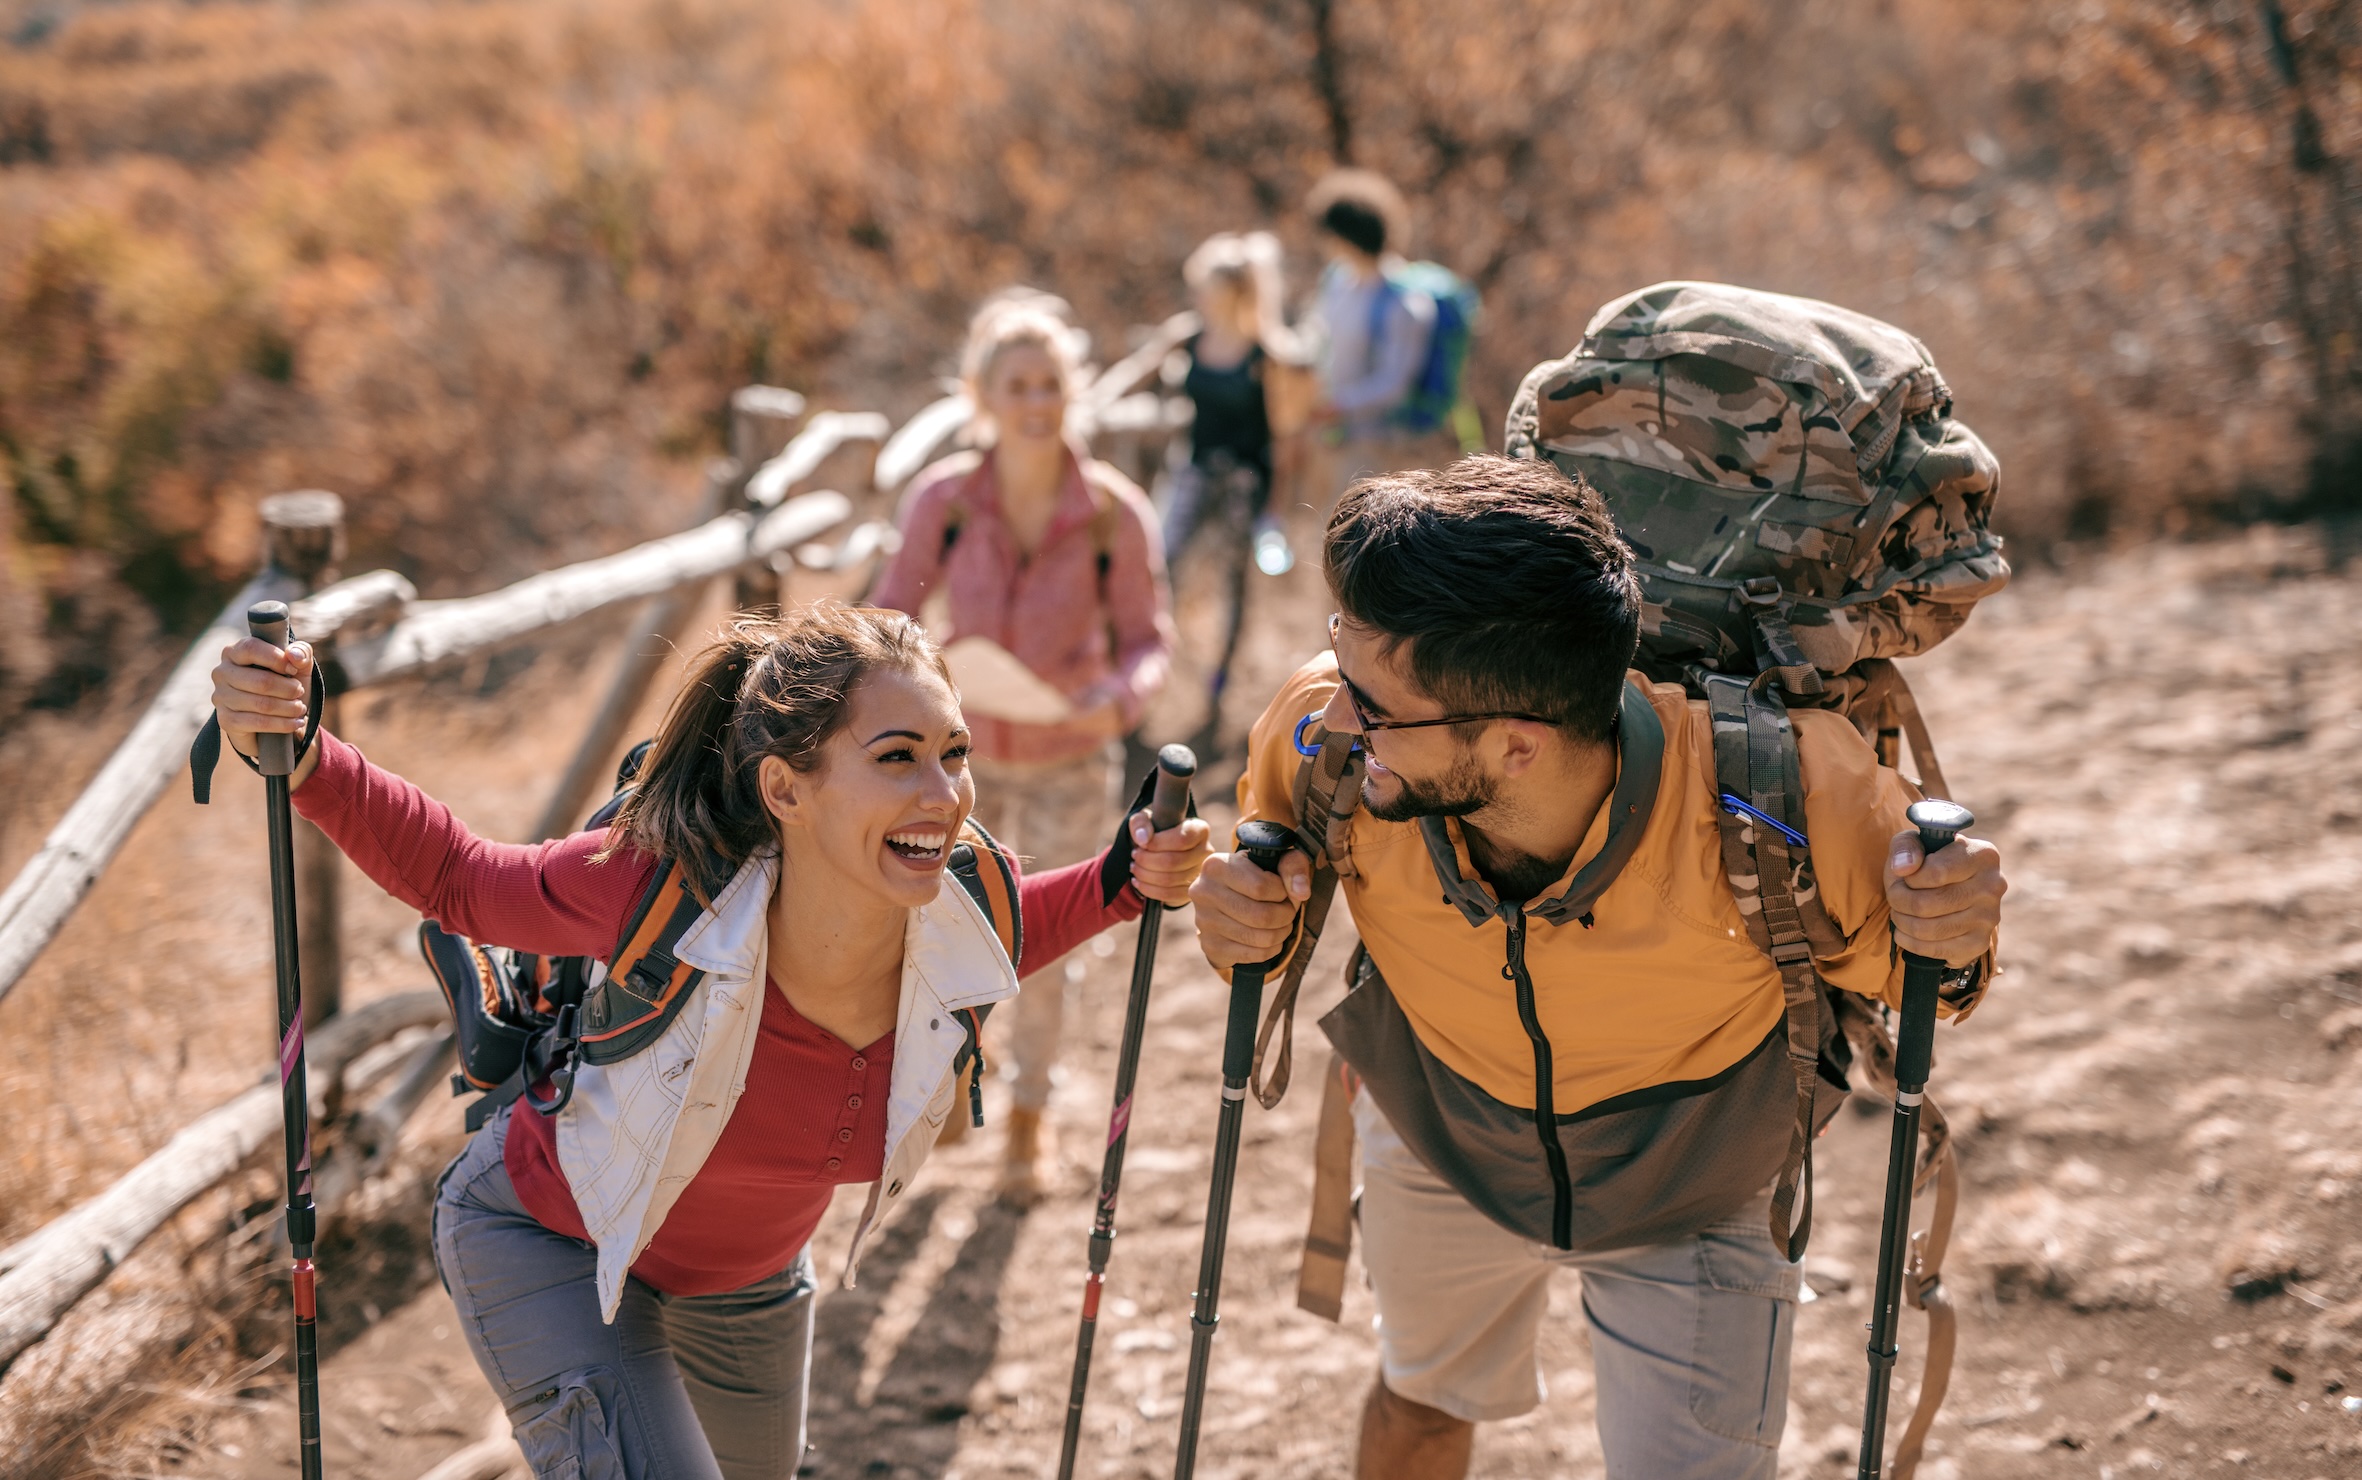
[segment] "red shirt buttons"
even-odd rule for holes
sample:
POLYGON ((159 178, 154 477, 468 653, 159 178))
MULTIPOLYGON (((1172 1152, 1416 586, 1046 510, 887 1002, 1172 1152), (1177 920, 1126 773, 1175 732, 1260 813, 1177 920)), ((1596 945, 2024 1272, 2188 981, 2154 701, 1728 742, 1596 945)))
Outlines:
POLYGON ((863 1097, 857 1093, 847 1096, 846 1107, 858 1110, 863 1103, 863 1097))
POLYGON ((848 1143, 852 1141, 855 1133, 850 1127, 839 1130, 837 1138, 841 1143, 848 1143))
POLYGON ((866 1058, 858 1055, 851 1060, 851 1066, 855 1071, 865 1070, 867 1066, 866 1058))

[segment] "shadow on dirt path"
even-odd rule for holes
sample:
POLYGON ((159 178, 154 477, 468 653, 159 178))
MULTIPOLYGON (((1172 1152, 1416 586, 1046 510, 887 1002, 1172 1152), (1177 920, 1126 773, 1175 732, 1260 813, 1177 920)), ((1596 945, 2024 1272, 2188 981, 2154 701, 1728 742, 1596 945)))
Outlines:
POLYGON ((864 1258, 860 1286, 829 1291, 817 1321, 807 1457, 799 1474, 833 1480, 881 1476, 933 1480, 948 1473, 959 1447, 961 1420, 969 1414, 969 1393, 992 1367, 999 1347, 999 1299, 1024 1221, 1023 1214, 987 1199, 970 1215, 955 1210, 950 1188, 920 1195, 864 1258), (881 1325, 894 1324, 888 1312, 913 1282, 924 1285, 923 1301, 880 1369, 874 1355, 881 1325), (926 1257, 928 1246, 963 1225, 973 1230, 956 1241, 948 1268, 926 1257))

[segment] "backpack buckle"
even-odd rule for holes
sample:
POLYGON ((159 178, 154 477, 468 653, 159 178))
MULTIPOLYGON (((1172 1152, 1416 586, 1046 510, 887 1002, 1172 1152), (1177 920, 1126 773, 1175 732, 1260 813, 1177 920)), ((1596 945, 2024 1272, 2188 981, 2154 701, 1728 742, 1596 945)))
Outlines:
POLYGON ((570 1103, 575 1074, 575 1057, 578 1041, 577 1012, 573 1003, 560 1008, 555 1025, 546 1036, 538 1034, 529 1049, 523 1072, 525 1080, 519 1097, 544 1116, 555 1116, 570 1103), (545 1072, 553 1093, 546 1101, 534 1095, 530 1085, 545 1072))
POLYGON ((1817 668, 1802 650, 1784 613, 1780 609, 1781 588, 1776 578, 1764 576, 1747 579, 1740 587, 1740 599, 1750 609, 1756 640, 1758 669, 1775 673, 1785 691, 1800 698, 1821 695, 1826 688, 1817 668))

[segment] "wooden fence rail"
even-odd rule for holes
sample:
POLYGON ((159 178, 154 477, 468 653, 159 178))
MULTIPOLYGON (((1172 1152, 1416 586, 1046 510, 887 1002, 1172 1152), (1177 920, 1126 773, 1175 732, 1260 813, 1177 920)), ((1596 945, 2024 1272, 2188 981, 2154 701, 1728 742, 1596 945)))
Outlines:
MULTIPOLYGON (((106 1191, 0 1252, 0 1368, 47 1332, 58 1319, 169 1218, 233 1172, 280 1132, 282 1105, 276 1074, 190 1124, 106 1191)), ((448 1018, 440 993, 423 989, 384 999, 339 1015, 311 1037, 306 1048, 318 1098, 324 1100, 348 1065, 363 1052, 408 1027, 434 1025, 448 1018)))
POLYGON ((211 670, 221 645, 246 633, 245 611, 255 601, 293 598, 301 593, 298 578, 277 570, 265 570, 236 595, 198 638, 167 679, 144 715, 0 897, 0 1000, 9 992, 79 904, 143 814, 181 770, 189 748, 211 710, 211 670))
MULTIPOLYGON (((756 568, 793 569, 798 546, 809 569, 857 585, 867 564, 891 548, 892 530, 876 520, 850 528, 854 502, 836 491, 789 496, 849 444, 880 444, 862 480, 876 497, 894 495, 972 416, 963 394, 932 402, 897 430, 877 413, 819 412, 779 443, 804 410, 801 396, 773 387, 745 387, 732 399, 732 458, 716 463, 705 524, 620 553, 537 574, 497 591, 458 600, 421 601, 403 576, 381 569, 322 586, 332 573, 342 523, 313 539, 319 559, 283 558, 275 538, 272 564, 239 591, 184 655, 138 722, 0 898, 0 999, 6 996, 84 898, 143 814, 179 774, 189 747, 210 711, 210 672, 221 646, 246 633, 245 610, 257 600, 291 600, 295 633, 319 648, 333 694, 422 673, 616 605, 653 598, 565 782, 547 804, 541 830, 574 813, 578 776, 602 757, 654 671, 649 635, 668 640, 712 579, 733 574, 751 591, 756 568), (841 531, 838 547, 816 551, 809 543, 841 531)), ((261 1084, 197 1118, 110 1188, 0 1252, 0 1372, 172 1216, 246 1163, 279 1126, 276 1083, 261 1084)), ((356 1058, 407 1027, 441 1023, 446 1013, 437 992, 407 992, 331 1018, 310 1036, 315 1082, 333 1087, 356 1058)), ((1125 393, 1154 370, 1168 346, 1148 345, 1075 394, 1083 423, 1135 439, 1165 416, 1133 408, 1125 393)), ((448 1047, 446 1035, 415 1051, 378 1110, 377 1138, 389 1141, 448 1047)), ((302 495, 325 508, 333 496, 302 495)))
POLYGON ((359 688, 418 673, 453 660, 486 651, 612 605, 647 598, 754 563, 826 532, 846 519, 851 504, 841 493, 819 492, 793 499, 759 520, 744 512, 728 513, 700 527, 614 555, 535 575, 493 593, 459 600, 416 602, 388 629, 350 643, 338 637, 337 656, 347 687, 359 688))

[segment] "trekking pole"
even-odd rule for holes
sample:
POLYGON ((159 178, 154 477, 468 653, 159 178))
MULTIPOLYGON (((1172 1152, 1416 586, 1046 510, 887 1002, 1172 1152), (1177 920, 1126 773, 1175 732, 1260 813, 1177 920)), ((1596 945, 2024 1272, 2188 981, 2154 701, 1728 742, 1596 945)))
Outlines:
MULTIPOLYGON (((1905 979, 1895 1054, 1896 1096, 1868 1353, 1870 1367, 1858 1480, 1878 1480, 1883 1471, 1885 1429, 1892 1373, 1898 1353, 1899 1289, 1907 1260, 1921 1108, 1930 1069, 1939 980, 1945 965, 1938 959, 1904 952, 1905 979)), ((1910 806, 1907 816, 1917 829, 1924 853, 1932 857, 1975 821, 1969 810, 1947 801, 1928 799, 1910 806)))
MULTIPOLYGON (((1076 1461, 1104 1276, 1116 1233, 1115 1216, 1137 1072, 1160 933, 1161 915, 1166 907, 1152 900, 1145 904, 1140 921, 1128 1004, 1119 1053, 1097 1208, 1089 1244, 1088 1266, 1057 1480, 1071 1480, 1076 1461)), ((1150 808, 1151 828, 1160 832, 1179 826, 1187 813, 1191 780, 1198 764, 1191 749, 1177 744, 1164 746, 1158 753, 1154 792, 1150 808)))
MULTIPOLYGON (((1199 1274, 1192 1317, 1192 1338, 1174 1480, 1188 1480, 1193 1474, 1219 1296, 1233 1186, 1263 986, 1268 971, 1286 959, 1285 952, 1269 961, 1234 966, 1223 1050, 1223 1085, 1199 1274)), ((1237 826, 1238 849, 1266 872, 1276 872, 1281 859, 1294 845, 1294 835, 1286 828, 1268 822, 1248 821, 1237 826)))
MULTIPOLYGON (((292 1283, 299 1428, 299 1463, 302 1480, 320 1480, 322 1469, 316 1314, 316 1272, 312 1261, 316 1220, 313 1200, 294 874, 292 819, 289 778, 295 766, 294 735, 280 733, 258 733, 256 763, 265 780, 276 961, 277 1000, 287 1188, 286 1225, 293 1256, 292 1283)), ((283 650, 290 641, 287 605, 271 600, 249 608, 250 634, 283 650)))

